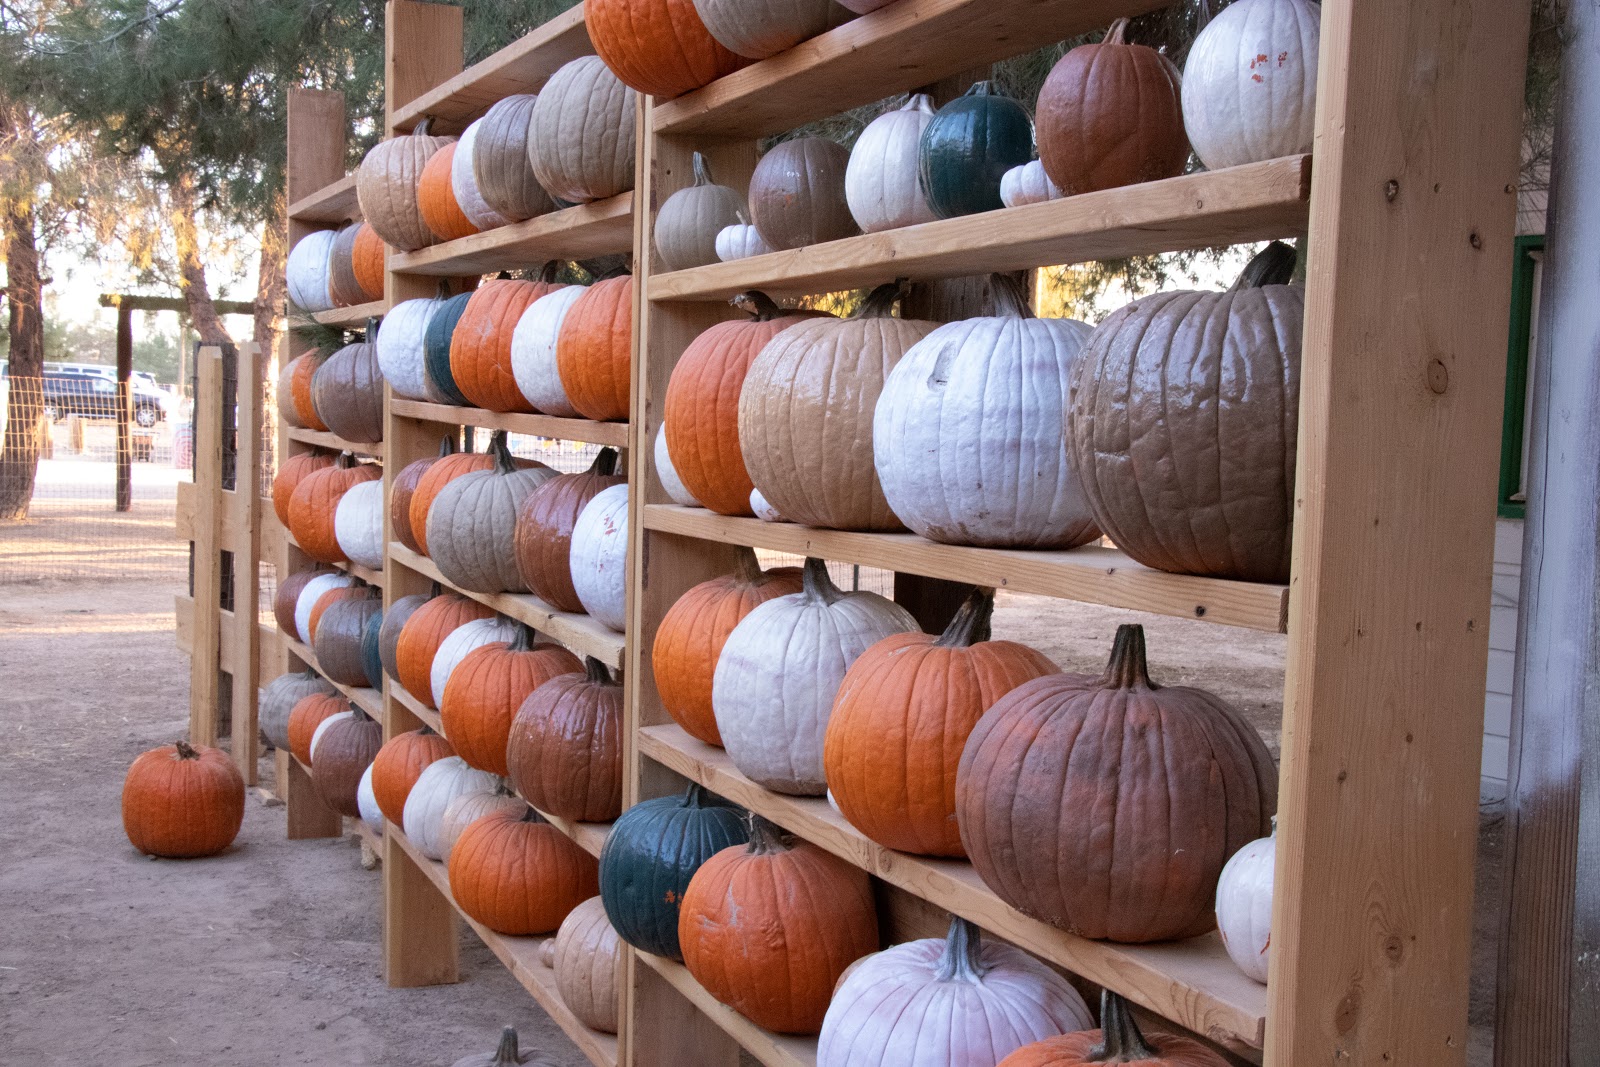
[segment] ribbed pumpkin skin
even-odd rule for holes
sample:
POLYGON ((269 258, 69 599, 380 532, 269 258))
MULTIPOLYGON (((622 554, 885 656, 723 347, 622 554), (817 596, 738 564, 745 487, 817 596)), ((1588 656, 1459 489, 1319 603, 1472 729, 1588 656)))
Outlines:
POLYGON ((351 711, 352 707, 349 701, 339 694, 314 694, 303 698, 291 711, 288 726, 289 748, 294 757, 308 767, 311 763, 311 743, 318 727, 325 720, 335 715, 351 711))
POLYGON ((289 742, 287 734, 289 717, 295 705, 304 697, 316 694, 333 695, 337 690, 313 670, 308 669, 304 672, 284 674, 272 680, 260 691, 258 706, 258 726, 262 734, 274 748, 287 749, 289 742))
POLYGON ((1214 927, 1214 894, 1220 872, 1231 854, 1267 832, 1276 807, 1277 771, 1255 729, 1229 704, 1199 689, 1152 686, 1146 671, 1142 628, 1121 626, 1107 671, 1101 678, 1070 674, 1049 675, 1019 686, 985 713, 967 742, 958 770, 956 806, 963 844, 979 875, 998 896, 1023 912, 1081 937, 1135 943, 1196 936, 1214 927))
POLYGON ((466 215, 459 204, 452 187, 452 167, 458 146, 453 142, 444 145, 429 159, 422 172, 418 187, 418 206, 424 223, 439 241, 447 241, 480 233, 479 229, 466 215))
POLYGON ((535 411, 556 417, 575 418, 580 414, 572 407, 560 378, 557 349, 560 332, 573 304, 584 295, 586 287, 566 285, 531 304, 518 321, 512 335, 511 357, 513 374, 520 391, 535 411))
POLYGON ((333 571, 322 571, 314 574, 304 585, 295 599, 289 632, 296 639, 308 645, 312 642, 312 618, 324 595, 331 589, 341 589, 355 586, 356 578, 333 571))
POLYGON ((744 66, 748 62, 717 43, 705 28, 691 0, 596 0, 586 5, 585 15, 590 37, 598 55, 624 84, 639 91, 666 100, 697 89, 744 66))
POLYGON ((520 221, 547 213, 555 208, 552 198, 540 184, 529 161, 530 125, 538 97, 530 94, 515 94, 497 101, 482 118, 475 139, 472 164, 479 192, 488 207, 508 221, 520 221))
POLYGON ((430 158, 451 140, 423 134, 399 136, 378 144, 369 151, 357 172, 357 195, 364 219, 387 244, 403 251, 413 251, 435 243, 435 237, 422 218, 417 195, 423 170, 430 158))
POLYGON ((434 707, 431 685, 431 670, 434 657, 443 641, 458 627, 472 620, 493 618, 493 609, 455 593, 446 593, 431 600, 414 611, 403 627, 396 645, 395 659, 398 672, 398 679, 411 695, 429 707, 434 707))
POLYGON ((354 258, 356 243, 359 237, 361 224, 354 224, 343 227, 335 233, 330 256, 330 290, 335 306, 347 307, 363 303, 376 298, 369 296, 363 288, 356 274, 354 258))
MULTIPOLYGON (((440 843, 443 818, 450 804, 459 796, 494 789, 500 781, 493 776, 470 767, 457 756, 447 756, 436 760, 425 768, 407 795, 400 823, 402 831, 422 853, 432 859, 442 859, 440 843)), ((526 810, 525 806, 517 810, 519 814, 526 810)))
POLYGON ((529 125, 528 154, 535 175, 549 193, 571 203, 583 203, 618 195, 635 187, 636 97, 597 56, 584 56, 561 67, 540 91, 529 125))
POLYGON ((496 932, 516 936, 538 935, 553 932, 576 906, 598 892, 597 861, 558 830, 543 821, 529 821, 513 812, 489 813, 466 828, 453 847, 448 867, 451 893, 464 913, 496 932))
POLYGON ((382 479, 382 468, 374 464, 356 464, 346 467, 334 466, 313 472, 304 478, 296 488, 290 500, 288 528, 296 543, 313 559, 329 563, 343 562, 347 559, 337 540, 334 521, 338 501, 349 488, 364 481, 382 479))
POLYGON ((762 59, 773 56, 842 22, 844 17, 831 0, 695 0, 695 8, 712 37, 737 55, 751 59, 762 59))
POLYGON ((440 706, 442 724, 460 756, 473 767, 501 776, 508 775, 507 744, 517 712, 532 693, 553 679, 582 670, 582 662, 564 648, 549 644, 518 648, 513 643, 495 642, 476 649, 467 655, 450 675, 440 706))
POLYGON ((358 787, 363 775, 383 744, 383 729, 381 724, 356 709, 352 718, 331 724, 316 745, 316 759, 312 766, 313 782, 325 803, 346 816, 359 819, 358 787))
POLYGON ((382 611, 381 597, 372 595, 379 591, 371 589, 358 596, 345 599, 329 607, 320 618, 313 648, 319 665, 331 681, 354 687, 365 687, 367 682, 362 654, 362 642, 368 622, 382 611))
POLYGON ((1000 195, 1005 207, 1018 207, 1062 198, 1062 191, 1050 180, 1040 161, 1034 160, 1009 170, 1002 179, 1000 195))
POLYGON ((381 609, 370 617, 364 629, 361 644, 361 662, 366 686, 382 692, 384 672, 381 659, 380 642, 384 613, 381 609))
POLYGON ((376 343, 380 371, 400 398, 445 403, 451 402, 430 380, 426 366, 426 335, 433 315, 443 304, 442 299, 420 298, 398 302, 384 317, 376 343))
POLYGON ((480 230, 486 231, 508 225, 510 220, 492 209, 484 198, 478 184, 475 161, 483 125, 481 117, 469 124, 459 140, 457 152, 453 159, 451 181, 456 199, 466 217, 480 230))
POLYGON ((546 482, 526 498, 517 515, 512 547, 517 568, 527 589, 561 612, 580 612, 584 609, 572 584, 570 560, 573 527, 586 504, 606 488, 627 482, 624 474, 605 473, 614 468, 617 458, 615 450, 604 449, 587 472, 561 475, 546 482))
POLYGON ((1068 196, 1176 176, 1183 172, 1190 152, 1184 128, 1181 101, 1181 75, 1170 60, 1148 46, 1122 44, 1120 30, 1127 20, 1118 20, 1103 42, 1075 47, 1058 62, 1042 86, 1037 104, 1038 152, 1050 179, 1068 196))
POLYGON ((961 97, 941 107, 922 134, 920 150, 920 184, 931 210, 942 219, 1003 208, 1000 190, 1005 173, 1033 159, 1033 126, 1023 105, 995 89, 991 82, 981 81, 961 97))
POLYGON ((652 649, 652 664, 657 691, 666 710, 684 730, 703 742, 720 746, 722 742, 712 705, 713 674, 727 639, 739 622, 759 605, 771 599, 800 592, 801 578, 799 568, 778 568, 762 572, 753 550, 740 548, 738 568, 731 574, 699 583, 680 596, 660 622, 652 649))
POLYGON ((228 753, 207 746, 192 747, 182 742, 152 749, 136 758, 125 777, 121 797, 123 826, 128 839, 141 853, 168 858, 197 858, 216 854, 230 846, 243 822, 246 785, 228 753))
POLYGON ((557 362, 561 381, 572 407, 584 417, 596 421, 620 421, 628 419, 630 411, 633 277, 626 276, 596 282, 573 304, 564 321, 557 341, 557 362))
POLYGON ((332 263, 333 247, 336 237, 334 231, 323 230, 309 233, 291 249, 286 264, 286 286, 289 303, 308 313, 325 311, 335 306, 332 290, 332 263))
POLYGON ((341 348, 316 370, 312 385, 313 402, 318 414, 329 430, 346 440, 361 443, 380 443, 383 433, 383 379, 378 362, 375 343, 359 342, 341 348))
POLYGON ((652 448, 652 457, 655 471, 662 486, 674 503, 687 507, 700 507, 700 503, 683 484, 672 465, 669 443, 665 425, 658 428, 652 448))
POLYGON ((416 611, 432 598, 426 594, 412 594, 394 601, 384 614, 378 640, 380 661, 383 673, 398 682, 397 650, 399 639, 405 625, 416 611))
POLYGON ((426 457, 407 465, 393 479, 387 504, 389 525, 392 536, 412 551, 421 553, 420 544, 411 526, 410 505, 422 476, 442 457, 426 457))
POLYGON ((374 571, 381 571, 384 563, 382 483, 376 480, 357 484, 344 494, 335 510, 335 535, 341 549, 352 562, 374 571))
POLYGON ((512 337, 521 315, 534 301, 562 287, 549 283, 504 279, 485 282, 471 296, 452 336, 450 356, 451 374, 458 388, 474 406, 497 412, 532 412, 533 408, 518 387, 512 366, 512 337))
POLYGON ((325 569, 312 568, 293 573, 280 580, 274 595, 273 609, 275 620, 280 630, 297 639, 299 635, 295 615, 299 597, 309 582, 320 575, 330 573, 325 569))
POLYGON ((372 762, 372 788, 378 804, 387 821, 401 825, 406 800, 412 788, 425 769, 434 762, 455 754, 451 741, 428 729, 419 729, 398 734, 382 745, 372 762))
POLYGON ((845 186, 850 153, 841 145, 822 137, 803 137, 777 144, 758 162, 749 182, 751 221, 764 241, 775 250, 798 248, 857 235, 859 229, 849 209, 845 186))
POLYGON ((440 492, 428 518, 428 545, 443 577, 457 587, 480 593, 522 593, 528 591, 516 565, 513 546, 517 517, 525 501, 535 490, 558 475, 552 468, 529 461, 520 461, 514 466, 503 460, 494 470, 474 471, 450 483, 440 492))
POLYGON ((410 498, 409 507, 409 526, 417 551, 428 556, 427 523, 434 502, 450 483, 470 473, 492 469, 494 457, 487 453, 457 453, 452 455, 436 458, 420 476, 410 498))
POLYGON ((523 702, 511 727, 505 753, 511 781, 530 804, 553 815, 579 821, 602 822, 616 818, 621 813, 622 789, 623 693, 621 685, 611 681, 603 668, 591 661, 589 674, 566 673, 542 684, 523 702))
POLYGON ((627 561, 629 512, 629 490, 626 484, 605 488, 585 505, 573 527, 570 566, 574 590, 585 611, 598 622, 619 633, 625 632, 627 621, 627 561))
POLYGON ((293 426, 320 431, 328 429, 318 414, 312 400, 312 383, 314 375, 321 362, 320 354, 309 352, 296 357, 288 363, 280 373, 278 387, 280 415, 293 426))
POLYGON ((1227 1067, 1228 1061, 1197 1040, 1182 1035, 1141 1033, 1126 1003, 1108 990, 1102 993, 1102 1019, 1105 1029, 1085 1029, 1048 1038, 1023 1047, 1001 1060, 998 1067, 1093 1067, 1098 1064, 1114 1063, 1137 1067, 1227 1067))
POLYGON ((439 825, 439 849, 443 862, 448 863, 450 854, 459 837, 472 822, 494 812, 514 812, 519 818, 527 808, 526 803, 510 792, 503 783, 495 788, 464 793, 451 800, 445 809, 439 825))
POLYGON ((353 272, 366 300, 374 301, 383 299, 385 290, 385 264, 386 250, 383 240, 369 224, 362 222, 357 224, 352 253, 353 272))
POLYGON ((554 942, 552 965, 555 972, 557 988, 564 1003, 585 1026, 607 1033, 617 1033, 619 997, 622 980, 622 958, 619 938, 607 919, 602 899, 597 895, 578 905, 562 923, 554 942))
POLYGON ((373 833, 381 836, 384 831, 385 819, 375 800, 372 790, 371 781, 372 770, 370 765, 363 773, 357 792, 357 801, 361 814, 361 820, 373 833))
POLYGON ((807 842, 787 847, 770 828, 760 823, 749 845, 725 849, 706 861, 692 877, 680 908, 679 935, 685 966, 714 997, 765 1029, 785 1034, 816 1034, 820 1030, 835 982, 852 962, 878 949, 877 920, 868 876, 863 871, 807 842))
POLYGON ((654 234, 657 251, 664 264, 672 271, 718 262, 716 240, 723 228, 741 223, 746 209, 745 198, 732 188, 714 183, 709 166, 702 155, 693 154, 694 183, 671 194, 657 212, 654 234))
POLYGON ((306 643, 314 648, 320 631, 320 622, 327 612, 340 603, 369 596, 367 589, 355 584, 327 589, 318 596, 309 614, 306 635, 306 643))
POLYGON ((303 479, 315 471, 334 466, 337 457, 318 451, 289 456, 280 464, 273 481, 272 492, 274 510, 280 522, 287 527, 289 520, 289 505, 295 490, 303 479))
POLYGON ((601 896, 609 919, 621 938, 643 951, 681 961, 678 933, 679 905, 693 875, 705 861, 727 847, 745 844, 749 831, 742 812, 705 791, 700 785, 692 783, 685 794, 652 799, 635 805, 616 820, 602 850, 600 861, 601 896))
POLYGON ((1058 669, 1043 654, 1016 642, 988 640, 993 597, 979 592, 967 601, 941 637, 917 632, 889 635, 864 652, 844 675, 828 723, 823 759, 830 793, 842 813, 862 832, 885 847, 916 854, 963 857, 955 806, 957 768, 968 735, 986 710, 1015 687, 1058 669))
POLYGON ((902 108, 877 116, 862 132, 851 152, 846 174, 846 198, 853 217, 864 232, 870 233, 933 221, 935 217, 919 184, 920 150, 922 133, 935 115, 930 96, 914 92, 902 108))
POLYGON ((427 381, 442 399, 438 402, 465 406, 470 404, 455 382, 450 365, 450 354, 454 331, 467 306, 472 293, 464 292, 441 302, 429 319, 424 337, 424 367, 427 381))

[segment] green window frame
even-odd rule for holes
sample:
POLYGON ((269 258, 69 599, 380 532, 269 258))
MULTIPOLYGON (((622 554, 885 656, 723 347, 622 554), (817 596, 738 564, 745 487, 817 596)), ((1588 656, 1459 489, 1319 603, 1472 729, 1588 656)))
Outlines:
POLYGON ((1517 237, 1515 241, 1503 419, 1498 508, 1498 516, 1509 519, 1524 519, 1526 510, 1524 491, 1526 417, 1539 263, 1546 238, 1541 234, 1517 237))

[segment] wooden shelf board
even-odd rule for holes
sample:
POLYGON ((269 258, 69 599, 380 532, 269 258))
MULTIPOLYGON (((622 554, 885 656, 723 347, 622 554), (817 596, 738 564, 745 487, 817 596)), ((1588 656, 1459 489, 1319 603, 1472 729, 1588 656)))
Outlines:
POLYGON ((327 431, 319 431, 298 427, 286 427, 286 433, 290 439, 306 444, 337 452, 349 451, 355 454, 381 459, 385 456, 383 443, 359 443, 347 441, 327 431))
POLYGON ((505 96, 538 92, 553 73, 566 63, 593 52, 584 18, 583 4, 578 5, 397 110, 392 123, 399 130, 409 132, 425 118, 432 118, 431 132, 437 135, 461 133, 468 124, 505 96))
POLYGON ((903 277, 918 279, 958 276, 1210 247, 1299 235, 1308 226, 1311 156, 1301 155, 940 221, 652 276, 648 282, 651 300, 723 301, 750 289, 797 295, 869 287, 903 277))
POLYGON ((546 636, 565 645, 580 656, 592 656, 614 668, 621 669, 626 639, 587 615, 559 612, 531 594, 486 594, 460 589, 444 579, 432 560, 413 552, 398 542, 390 542, 388 558, 411 570, 492 608, 500 613, 528 624, 546 636))
POLYGON ((379 300, 315 313, 310 316, 316 323, 327 326, 337 326, 349 328, 361 328, 371 318, 380 318, 387 313, 388 307, 387 301, 379 300))
POLYGON ((604 255, 631 252, 633 237, 633 192, 627 192, 607 199, 559 210, 538 217, 411 252, 391 254, 388 268, 392 273, 444 277, 473 276, 501 271, 538 267, 549 260, 582 260, 604 255))
POLYGON ((767 1067, 815 1067, 817 1060, 817 1038, 775 1034, 760 1027, 713 997, 681 963, 636 949, 635 957, 660 975, 756 1059, 767 1067))
POLYGON ((552 815, 540 809, 535 808, 546 821, 571 839, 587 852, 598 858, 609 835, 612 823, 588 823, 571 820, 552 815))
POLYGON ((383 851, 383 843, 381 834, 372 830, 366 823, 364 819, 358 818, 348 821, 352 823, 355 831, 370 847, 374 855, 381 858, 383 851))
POLYGON ((417 420, 453 426, 472 426, 496 430, 503 429, 512 433, 590 443, 622 449, 629 446, 629 424, 623 423, 597 422, 536 414, 491 412, 480 408, 461 407, 394 398, 390 401, 394 415, 417 420))
POLYGON ((541 947, 549 937, 520 937, 500 934, 482 925, 462 911, 453 898, 445 865, 424 856, 410 843, 399 826, 388 822, 385 832, 394 839, 406 856, 422 870, 465 922, 501 961, 517 980, 588 1058, 599 1067, 614 1067, 618 1061, 618 1041, 615 1035, 601 1033, 584 1026, 564 1003, 556 986, 554 972, 540 961, 541 947))
POLYGON ((384 588, 384 575, 382 571, 375 571, 354 562, 347 560, 342 562, 334 564, 336 568, 362 580, 368 584, 380 589, 384 588))
POLYGON ((1235 968, 1216 934, 1177 943, 1133 946, 1083 940, 1030 918, 1001 902, 967 862, 933 859, 889 851, 864 836, 823 799, 781 796, 757 786, 735 768, 725 752, 694 739, 674 724, 641 728, 637 741, 640 753, 851 862, 879 878, 958 915, 1097 984, 1113 989, 1143 1006, 1247 1056, 1262 1047, 1265 1038, 1266 990, 1235 968))
POLYGON ((321 675, 343 695, 373 719, 382 722, 383 711, 382 694, 372 688, 348 686, 328 678, 318 662, 312 649, 279 629, 278 634, 287 649, 321 675))
POLYGON ((656 133, 757 137, 786 130, 1056 42, 1103 28, 1119 17, 1136 15, 1164 6, 1167 0, 1027 0, 998 4, 982 0, 900 0, 680 97, 653 106, 656 133))
POLYGON ((881 534, 837 531, 719 515, 705 509, 668 505, 649 505, 644 508, 644 527, 655 531, 861 565, 1010 590, 1279 633, 1286 629, 1288 586, 1177 575, 1145 568, 1117 550, 1093 546, 1067 551, 1002 550, 938 544, 911 533, 881 534))
POLYGON ((289 219, 306 223, 339 224, 361 218, 361 214, 356 191, 356 176, 351 174, 290 205, 288 209, 289 219))
POLYGON ((389 678, 388 695, 419 720, 425 723, 435 732, 444 735, 440 713, 436 710, 429 708, 416 698, 399 683, 389 678))

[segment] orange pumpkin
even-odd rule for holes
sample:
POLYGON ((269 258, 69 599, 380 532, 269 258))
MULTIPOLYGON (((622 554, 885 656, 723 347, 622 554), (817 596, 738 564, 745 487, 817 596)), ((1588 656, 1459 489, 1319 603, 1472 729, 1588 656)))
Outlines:
MULTIPOLYGON (((463 452, 438 458, 419 478, 410 501, 410 523, 412 535, 421 554, 428 555, 426 531, 428 515, 435 499, 455 479, 471 472, 495 468, 496 458, 492 451, 481 453, 463 452)), ((514 458, 512 462, 515 469, 527 469, 538 465, 536 461, 514 458)), ((492 438, 504 442, 507 436, 506 431, 497 431, 492 438)))
POLYGON ((322 361, 321 353, 308 352, 294 358, 282 370, 278 384, 280 413, 291 425, 318 431, 325 431, 329 429, 317 413, 312 400, 312 383, 315 373, 322 361))
POLYGON ((447 241, 476 234, 481 232, 467 217, 460 207, 452 189, 451 178, 452 164, 457 147, 455 142, 445 144, 431 156, 422 171, 417 190, 418 206, 424 223, 440 240, 447 241))
POLYGON ((554 263, 547 265, 540 281, 524 281, 505 278, 486 281, 472 294, 452 334, 449 355, 451 375, 458 389, 474 406, 497 412, 531 412, 535 411, 516 383, 511 362, 512 335, 522 314, 534 301, 565 286, 554 283, 554 263))
POLYGON ((451 673, 444 691, 440 709, 443 727, 461 757, 473 767, 503 776, 508 773, 507 740, 520 707, 531 694, 555 677, 583 670, 581 662, 562 646, 538 642, 536 633, 524 624, 513 641, 491 643, 471 651, 451 673))
POLYGON ((941 636, 903 632, 880 640, 860 656, 845 675, 828 721, 824 758, 829 791, 847 819, 869 837, 888 848, 934 856, 965 857, 955 814, 956 774, 966 739, 985 711, 1018 685, 1058 670, 1048 657, 1016 642, 988 640, 994 590, 974 589, 941 636))
POLYGON ((712 37, 697 13, 693 0, 589 0, 585 13, 589 35, 596 52, 621 82, 640 92, 666 100, 701 87, 746 65, 749 61, 726 49, 712 37))
POLYGON ((316 636, 322 617, 335 603, 345 600, 366 598, 377 591, 358 581, 353 584, 330 589, 320 595, 313 605, 308 620, 306 639, 307 645, 314 647, 316 636))
POLYGON ((657 630, 652 651, 652 664, 657 690, 665 709, 685 731, 707 744, 722 745, 712 706, 712 680, 722 649, 735 626, 757 606, 769 600, 801 591, 801 570, 792 567, 763 571, 753 549, 740 547, 734 573, 700 583, 682 594, 669 610, 657 630))
POLYGON ((575 301, 564 320, 557 339, 557 372, 571 406, 586 418, 597 421, 620 421, 628 419, 630 410, 633 282, 631 275, 598 281, 575 301))
POLYGON ((290 498, 288 529, 296 544, 312 559, 329 563, 344 562, 347 558, 336 537, 334 520, 338 504, 346 492, 356 484, 382 478, 382 468, 375 464, 358 464, 350 453, 343 453, 333 466, 312 472, 300 481, 290 498))
POLYGON ((385 292, 385 263, 386 245, 371 226, 363 222, 358 224, 352 252, 353 271, 358 284, 370 301, 383 300, 385 292))
POLYGON ((623 692, 604 664, 590 656, 584 674, 568 673, 547 682, 529 695, 516 714, 504 752, 510 778, 522 796, 537 808, 556 816, 581 821, 610 821, 622 813, 623 692))
POLYGON ((396 475, 391 486, 388 506, 390 527, 392 536, 413 551, 421 553, 422 549, 411 524, 410 505, 422 477, 440 458, 454 454, 456 447, 454 436, 447 436, 441 443, 438 457, 427 457, 410 463, 396 475))
POLYGON ((514 811, 494 812, 475 821, 463 831, 451 850, 448 869, 451 892, 462 912, 496 932, 519 937, 553 932, 577 905, 598 893, 598 861, 530 808, 520 814, 514 811))
POLYGON ((626 476, 614 473, 619 456, 617 450, 606 448, 600 451, 587 472, 561 475, 540 486, 522 503, 517 516, 513 539, 513 549, 519 574, 529 590, 558 611, 578 613, 585 610, 573 586, 570 560, 573 528, 585 505, 604 489, 626 482, 626 476))
POLYGON ((420 729, 397 734, 382 745, 372 763, 372 789, 379 807, 388 821, 397 825, 401 824, 405 801, 415 783, 427 766, 438 760, 454 754, 452 743, 425 725, 420 729))
POLYGON ((1080 1031, 1049 1038, 1017 1049, 1000 1062, 998 1067, 1090 1067, 1097 1064, 1122 1064, 1128 1067, 1226 1067, 1228 1061, 1197 1040, 1179 1035, 1160 1034, 1147 1037, 1141 1032, 1125 999, 1106 989, 1102 994, 1101 1029, 1080 1031))
POLYGON ((679 912, 679 938, 686 967, 711 994, 763 1028, 777 1033, 818 1034, 835 984, 852 962, 878 949, 877 918, 867 873, 809 843, 795 844, 770 823, 756 817, 749 843, 717 852, 695 872, 685 892, 679 912))
POLYGON ((144 854, 169 858, 194 858, 215 855, 230 846, 242 824, 245 805, 245 783, 229 754, 219 749, 180 742, 144 752, 131 764, 123 785, 121 804, 124 830, 133 846, 144 854))
POLYGON ((312 451, 288 457, 280 466, 273 480, 272 495, 274 510, 280 522, 287 527, 289 522, 289 506, 294 492, 302 480, 312 473, 334 465, 337 457, 321 451, 312 451))
POLYGON ((485 605, 455 593, 447 593, 433 598, 414 612, 402 628, 396 647, 396 663, 399 680, 409 693, 428 707, 433 707, 431 672, 433 660, 441 644, 455 629, 469 621, 491 618, 496 614, 485 605))
POLYGON ((671 462, 685 488, 708 509, 724 515, 752 516, 750 497, 754 486, 745 465, 739 442, 738 411, 745 375, 757 355, 772 337, 816 314, 785 312, 760 292, 748 292, 734 301, 754 319, 723 322, 703 332, 689 345, 673 369, 665 397, 664 418, 671 462))
POLYGON ((333 715, 353 710, 350 701, 339 694, 312 694, 301 699, 291 710, 288 723, 288 733, 291 753, 302 764, 309 767, 311 763, 310 746, 317 727, 325 720, 333 715))

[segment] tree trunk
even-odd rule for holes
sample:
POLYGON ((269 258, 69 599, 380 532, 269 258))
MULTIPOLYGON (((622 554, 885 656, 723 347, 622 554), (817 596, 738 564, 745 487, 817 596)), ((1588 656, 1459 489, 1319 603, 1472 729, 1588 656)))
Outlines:
POLYGON ((216 310, 207 282, 205 266, 201 258, 196 220, 197 209, 192 176, 184 174, 170 185, 171 204, 170 217, 177 254, 181 289, 189 310, 190 318, 202 345, 219 345, 226 352, 233 349, 233 342, 216 310))
MULTIPOLYGON (((11 201, 4 206, 4 234, 8 284, 6 294, 9 307, 9 361, 6 424, 0 452, 0 521, 25 519, 28 514, 44 432, 42 389, 44 346, 41 285, 33 206, 25 201, 11 201)), ((0 127, 16 128, 11 117, 0 107, 0 127)))
POLYGON ((254 301, 254 339, 265 360, 270 360, 276 349, 278 336, 283 324, 283 311, 286 294, 286 201, 281 194, 275 198, 272 210, 261 228, 257 291, 254 301))

